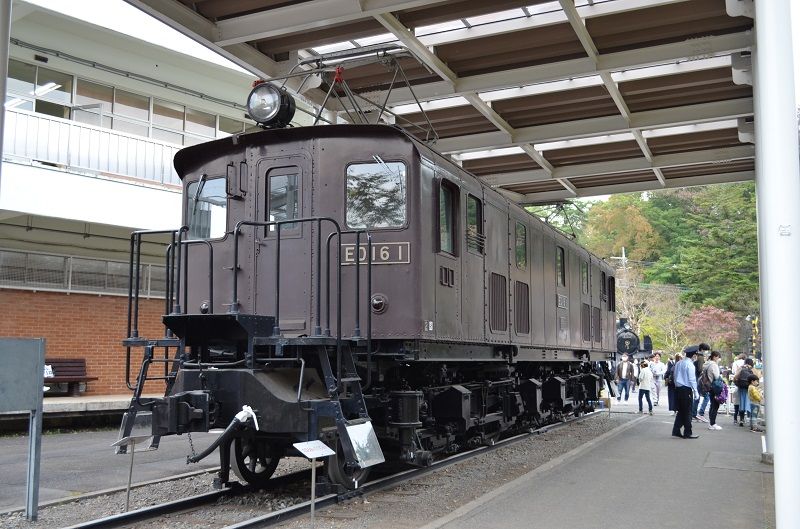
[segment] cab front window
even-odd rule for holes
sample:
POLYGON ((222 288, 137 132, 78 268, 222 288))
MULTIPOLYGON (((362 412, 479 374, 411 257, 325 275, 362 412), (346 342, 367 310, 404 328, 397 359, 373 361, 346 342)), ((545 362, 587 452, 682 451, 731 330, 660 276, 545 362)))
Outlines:
POLYGON ((226 182, 224 177, 209 177, 203 174, 199 180, 191 183, 187 187, 187 206, 186 223, 189 228, 189 239, 214 239, 224 237, 227 221, 227 205, 226 182))
POLYGON ((394 228, 403 227, 406 221, 407 180, 405 163, 399 162, 383 161, 380 157, 374 156, 375 163, 354 163, 347 166, 346 215, 347 226, 351 228, 394 228))

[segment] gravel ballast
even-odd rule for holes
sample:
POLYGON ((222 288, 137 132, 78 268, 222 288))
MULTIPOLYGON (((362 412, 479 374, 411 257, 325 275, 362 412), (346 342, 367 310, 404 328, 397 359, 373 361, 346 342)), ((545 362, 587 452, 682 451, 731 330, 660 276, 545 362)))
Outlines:
MULTIPOLYGON (((334 506, 318 513, 316 527, 402 529, 419 527, 444 515, 486 493, 633 419, 630 415, 607 414, 603 413, 489 452, 384 491, 334 506)), ((278 510, 309 499, 308 483, 277 492, 259 492, 223 498, 217 504, 202 507, 189 514, 170 515, 157 520, 139 523, 134 527, 179 529, 184 528, 213 529, 278 510)), ((58 529, 89 520, 119 513, 125 509, 125 490, 93 497, 87 497, 40 508, 38 522, 28 522, 21 511, 0 515, 0 527, 7 529, 58 529)), ((207 473, 134 488, 131 492, 131 510, 211 491, 214 473, 207 473)), ((308 468, 308 461, 297 458, 287 458, 281 461, 276 475, 289 473, 308 468)), ((281 527, 296 529, 309 526, 308 517, 283 523, 281 527)))

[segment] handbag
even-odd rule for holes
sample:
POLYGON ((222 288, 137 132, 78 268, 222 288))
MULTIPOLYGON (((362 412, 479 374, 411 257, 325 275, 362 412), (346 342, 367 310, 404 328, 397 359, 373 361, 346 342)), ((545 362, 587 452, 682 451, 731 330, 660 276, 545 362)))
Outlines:
POLYGON ((724 383, 721 377, 717 377, 711 384, 710 389, 712 395, 715 396, 722 394, 724 383))

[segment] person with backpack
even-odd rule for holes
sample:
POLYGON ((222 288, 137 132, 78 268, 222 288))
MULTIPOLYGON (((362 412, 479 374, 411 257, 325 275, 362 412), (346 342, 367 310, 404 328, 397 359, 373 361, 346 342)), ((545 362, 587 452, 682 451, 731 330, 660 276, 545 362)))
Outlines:
MULTIPOLYGON (((733 383, 734 379, 738 372, 744 364, 747 355, 741 352, 735 359, 731 366, 730 375, 730 382, 733 383)), ((737 422, 737 418, 739 414, 739 406, 738 387, 734 384, 731 390, 731 400, 734 404, 734 411, 733 418, 734 426, 737 422)))
POLYGON ((674 370, 676 363, 681 361, 682 357, 681 353, 677 353, 674 355, 669 355, 665 374, 664 378, 667 389, 668 403, 668 410, 673 412, 673 416, 677 413, 677 409, 675 393, 674 376, 674 370))
MULTIPOLYGON (((700 343, 698 346, 698 353, 694 362, 696 380, 699 381, 705 365, 705 356, 710 350, 710 346, 705 343, 700 343)), ((708 398, 708 394, 702 392, 698 387, 698 394, 693 401, 692 406, 692 419, 695 421, 707 422, 704 416, 698 414, 698 409, 701 397, 702 398, 706 399, 703 407, 704 409, 708 398)))
POLYGON ((755 376, 752 370, 754 363, 751 358, 747 358, 744 364, 739 370, 734 379, 734 385, 738 388, 739 404, 739 408, 738 412, 739 416, 739 426, 744 427, 744 421, 745 413, 750 411, 750 401, 748 396, 749 382, 751 376, 755 376))
POLYGON ((720 430, 723 428, 716 423, 720 402, 715 398, 722 390, 723 383, 718 363, 722 355, 717 351, 712 351, 708 360, 705 364, 698 384, 698 392, 710 395, 709 425, 708 430, 720 430))

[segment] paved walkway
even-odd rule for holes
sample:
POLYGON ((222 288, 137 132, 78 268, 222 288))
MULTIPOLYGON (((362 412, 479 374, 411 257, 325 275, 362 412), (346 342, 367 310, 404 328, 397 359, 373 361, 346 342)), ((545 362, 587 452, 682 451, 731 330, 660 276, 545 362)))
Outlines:
MULTIPOLYGON (((563 527, 573 529, 617 529, 622 526, 656 529, 701 527, 705 529, 757 529, 774 527, 773 483, 771 466, 761 463, 761 435, 734 425, 731 416, 720 415, 718 422, 724 430, 710 431, 705 423, 695 423, 694 432, 702 437, 693 441, 671 437, 673 417, 666 407, 666 395, 664 399, 651 416, 645 415, 554 462, 532 472, 428 525, 425 529, 483 529, 487 528, 522 529, 563 527)), ((637 393, 632 393, 628 403, 612 401, 612 413, 638 413, 637 393)))

